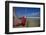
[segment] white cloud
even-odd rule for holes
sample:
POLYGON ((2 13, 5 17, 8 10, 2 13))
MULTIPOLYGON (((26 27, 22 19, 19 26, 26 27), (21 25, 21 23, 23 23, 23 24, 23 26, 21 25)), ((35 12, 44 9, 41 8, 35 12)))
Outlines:
POLYGON ((39 16, 39 12, 34 12, 36 13, 32 13, 31 16, 39 16))

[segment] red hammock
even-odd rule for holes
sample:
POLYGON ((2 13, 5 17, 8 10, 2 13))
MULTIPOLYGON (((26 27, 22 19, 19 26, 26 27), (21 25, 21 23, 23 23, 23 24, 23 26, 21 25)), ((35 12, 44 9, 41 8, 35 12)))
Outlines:
POLYGON ((26 19, 23 15, 22 19, 21 23, 22 21, 22 26, 25 26, 26 22, 26 19))
POLYGON ((24 28, 26 23, 26 18, 23 16, 21 20, 21 24, 18 23, 18 20, 16 20, 16 26, 22 25, 24 28))

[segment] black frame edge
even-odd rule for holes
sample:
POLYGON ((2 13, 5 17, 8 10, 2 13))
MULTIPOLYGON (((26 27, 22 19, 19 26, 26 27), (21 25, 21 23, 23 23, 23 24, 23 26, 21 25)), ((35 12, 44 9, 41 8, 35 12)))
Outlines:
POLYGON ((5 33, 7 34, 9 31, 9 4, 6 0, 5 5, 5 33))

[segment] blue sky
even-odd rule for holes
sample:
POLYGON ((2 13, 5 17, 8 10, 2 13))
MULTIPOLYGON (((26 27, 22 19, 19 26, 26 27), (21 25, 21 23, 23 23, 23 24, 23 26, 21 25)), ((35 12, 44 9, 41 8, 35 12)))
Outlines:
POLYGON ((39 17, 40 15, 40 8, 35 8, 29 7, 31 8, 25 7, 14 7, 14 9, 16 16, 25 16, 30 17, 28 16, 33 17, 39 17))

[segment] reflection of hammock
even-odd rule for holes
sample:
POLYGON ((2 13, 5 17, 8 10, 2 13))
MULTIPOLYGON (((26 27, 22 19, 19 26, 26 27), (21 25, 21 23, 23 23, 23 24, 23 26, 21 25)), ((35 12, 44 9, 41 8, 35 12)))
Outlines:
POLYGON ((17 17, 14 12, 14 19, 15 17, 14 24, 16 25, 22 22, 21 21, 21 20, 17 18, 17 17))
POLYGON ((14 23, 16 25, 14 26, 19 25, 25 26, 26 21, 26 17, 25 19, 23 15, 22 20, 19 20, 15 14, 14 12, 15 21, 14 19, 14 23))
POLYGON ((13 16, 15 17, 15 20, 19 20, 15 14, 14 12, 13 16))

